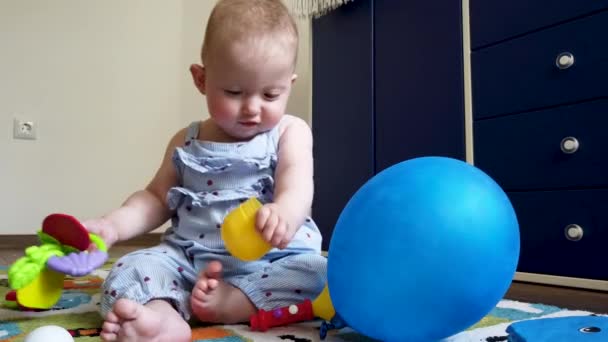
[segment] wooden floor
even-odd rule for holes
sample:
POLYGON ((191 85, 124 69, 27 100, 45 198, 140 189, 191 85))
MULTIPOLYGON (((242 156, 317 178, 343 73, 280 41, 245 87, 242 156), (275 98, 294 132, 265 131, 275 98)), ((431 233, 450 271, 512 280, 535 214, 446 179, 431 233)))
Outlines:
POLYGON ((608 314, 608 292, 593 291, 561 287, 519 282, 514 282, 505 297, 511 299, 526 302, 548 304, 570 309, 581 310, 585 310, 597 313, 608 314))
MULTIPOLYGON (((505 297, 509 299, 517 300, 527 302, 548 304, 571 309, 586 310, 599 313, 608 313, 608 292, 591 291, 569 288, 539 285, 530 283, 514 282, 505 297)), ((24 249, 20 248, 1 246, 0 253, 0 265, 8 265, 23 255, 24 249)), ((143 247, 140 245, 135 246, 123 245, 119 245, 111 247, 110 254, 111 257, 119 257, 131 251, 143 247)))

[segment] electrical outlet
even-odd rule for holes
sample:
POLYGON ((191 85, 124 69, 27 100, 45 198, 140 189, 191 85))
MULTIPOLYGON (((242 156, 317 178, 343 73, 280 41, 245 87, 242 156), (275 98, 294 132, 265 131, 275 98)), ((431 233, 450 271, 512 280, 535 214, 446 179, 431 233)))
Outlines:
POLYGON ((13 131, 13 135, 14 139, 20 139, 35 140, 37 137, 37 128, 35 122, 31 121, 22 120, 15 118, 14 121, 13 131))

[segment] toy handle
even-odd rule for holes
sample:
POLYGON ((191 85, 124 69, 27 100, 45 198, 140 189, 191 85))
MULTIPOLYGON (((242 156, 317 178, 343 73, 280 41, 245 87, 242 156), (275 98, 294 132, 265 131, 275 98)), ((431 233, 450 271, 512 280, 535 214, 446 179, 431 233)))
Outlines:
POLYGON ((275 309, 270 311, 266 311, 261 309, 255 314, 250 317, 250 326, 252 331, 259 331, 263 332, 273 327, 281 326, 293 323, 311 320, 315 318, 313 312, 311 300, 306 299, 305 301, 296 305, 292 305, 285 307, 275 309))
POLYGON ((89 237, 91 242, 98 250, 103 252, 107 252, 107 246, 103 240, 99 235, 93 233, 89 233, 89 237))

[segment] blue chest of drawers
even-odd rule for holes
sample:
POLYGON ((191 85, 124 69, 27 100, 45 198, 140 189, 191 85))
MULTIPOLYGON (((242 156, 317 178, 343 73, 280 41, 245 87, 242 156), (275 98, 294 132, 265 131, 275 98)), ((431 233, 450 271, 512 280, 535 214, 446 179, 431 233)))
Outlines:
POLYGON ((521 234, 521 253, 517 279, 608 290, 608 268, 605 264, 605 251, 608 245, 608 152, 608 139, 604 132, 608 119, 608 0, 502 0, 425 1, 360 0, 351 2, 313 21, 313 130, 315 141, 315 199, 312 213, 324 234, 324 247, 328 245, 336 219, 352 194, 367 180, 391 164, 418 156, 439 155, 468 160, 492 176, 507 192, 517 212, 521 234))
POLYGON ((526 275, 541 275, 560 284, 570 285, 563 279, 584 280, 594 288, 607 289, 608 269, 605 256, 608 245, 608 136, 605 132, 608 124, 608 1, 582 1, 516 0, 507 2, 495 0, 470 0, 471 75, 474 164, 492 176, 507 192, 517 212, 521 233, 521 253, 518 271, 526 279, 526 275))

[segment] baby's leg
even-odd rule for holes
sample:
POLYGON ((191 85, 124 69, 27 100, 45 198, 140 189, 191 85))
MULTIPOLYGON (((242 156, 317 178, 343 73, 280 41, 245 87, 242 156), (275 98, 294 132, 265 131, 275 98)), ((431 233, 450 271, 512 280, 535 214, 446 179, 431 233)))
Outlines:
POLYGON ((192 291, 191 304, 192 312, 200 321, 205 322, 230 324, 242 322, 247 322, 249 318, 256 310, 254 306, 245 294, 239 289, 225 282, 222 275, 222 264, 217 261, 211 261, 200 275, 192 291))
POLYGON ((306 299, 314 299, 319 295, 327 281, 326 270, 327 261, 324 256, 313 254, 299 254, 288 256, 276 261, 265 265, 261 263, 260 270, 244 276, 239 276, 224 280, 222 276, 222 266, 218 261, 210 262, 200 276, 192 291, 191 304, 193 313, 200 321, 229 324, 248 321, 251 315, 259 309, 268 310, 301 302, 306 299))
POLYGON ((321 255, 315 254, 293 254, 272 262, 255 273, 229 280, 232 284, 240 289, 251 301, 257 309, 271 310, 277 308, 299 303, 307 299, 313 300, 320 294, 327 282, 327 259, 321 255))
POLYGON ((189 317, 190 313, 188 302, 189 292, 195 277, 195 272, 179 251, 174 250, 167 246, 162 245, 153 248, 131 253, 118 260, 103 284, 103 292, 101 304, 101 312, 105 319, 101 336, 105 341, 160 341, 190 340, 190 329, 186 321, 189 317))

